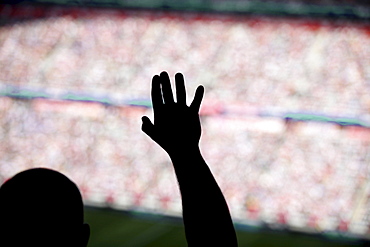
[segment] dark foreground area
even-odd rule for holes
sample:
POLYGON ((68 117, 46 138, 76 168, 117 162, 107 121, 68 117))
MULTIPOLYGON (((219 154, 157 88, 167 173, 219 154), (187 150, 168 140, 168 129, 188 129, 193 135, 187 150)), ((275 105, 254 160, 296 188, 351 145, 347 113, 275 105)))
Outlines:
MULTIPOLYGON (((88 247, 103 247, 107 246, 114 247, 121 247, 125 246, 134 247, 175 247, 187 246, 181 219, 131 212, 116 211, 111 209, 106 209, 87 207, 85 213, 85 221, 90 224, 92 233, 88 247)), ((368 246, 364 241, 334 234, 318 235, 288 232, 287 230, 274 230, 266 228, 255 228, 236 225, 239 247, 245 246, 262 247, 276 246, 293 247, 297 246, 304 247, 319 246, 332 247, 363 246, 368 246)))

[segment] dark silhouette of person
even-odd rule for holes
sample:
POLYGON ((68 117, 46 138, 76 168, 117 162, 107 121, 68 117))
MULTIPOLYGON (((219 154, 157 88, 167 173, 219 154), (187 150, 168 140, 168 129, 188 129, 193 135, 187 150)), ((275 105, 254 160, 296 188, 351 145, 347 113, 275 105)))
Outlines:
POLYGON ((84 215, 82 198, 79 190, 75 184, 63 174, 53 170, 42 168, 34 168, 19 173, 4 183, 0 188, 0 245, 4 247, 12 246, 16 247, 21 246, 41 246, 43 247, 60 246, 86 247, 90 233, 89 225, 84 224, 84 215))
POLYGON ((178 182, 182 199, 183 215, 183 219, 188 246, 192 247, 197 246, 226 246, 230 247, 237 246, 237 240, 233 224, 227 204, 223 195, 208 166, 203 158, 199 147, 199 143, 201 135, 201 125, 199 115, 199 111, 204 92, 204 87, 200 85, 197 89, 193 101, 189 107, 186 103, 186 89, 183 75, 180 73, 175 74, 176 96, 177 103, 174 100, 170 80, 167 72, 163 72, 159 75, 155 75, 152 80, 152 86, 151 93, 154 116, 154 125, 147 116, 142 116, 142 131, 146 133, 149 137, 163 148, 167 153, 172 161, 178 182))
MULTIPOLYGON (((152 101, 154 112, 154 125, 145 115, 142 119, 142 130, 167 152, 173 164, 181 192, 186 239, 189 247, 202 246, 223 246, 232 247, 237 246, 237 240, 233 224, 226 201, 211 172, 201 154, 199 147, 199 142, 201 135, 201 126, 199 116, 199 110, 204 92, 203 85, 197 88, 194 99, 190 106, 186 106, 186 93, 184 79, 181 73, 176 74, 176 90, 177 102, 174 102, 169 76, 165 71, 158 75, 154 75, 152 82, 152 101)), ((37 168, 20 172, 0 187, 0 236, 1 246, 35 246, 42 247, 51 246, 56 247, 68 246, 79 247, 86 246, 89 238, 90 230, 89 226, 84 223, 82 198, 77 186, 63 174, 49 169, 37 168)))

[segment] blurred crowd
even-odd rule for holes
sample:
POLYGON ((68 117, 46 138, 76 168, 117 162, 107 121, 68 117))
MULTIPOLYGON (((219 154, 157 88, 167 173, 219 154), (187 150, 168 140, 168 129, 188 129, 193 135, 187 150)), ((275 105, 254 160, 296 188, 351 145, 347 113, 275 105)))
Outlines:
POLYGON ((370 38, 367 29, 358 24, 334 23, 304 20, 274 19, 192 14, 188 13, 136 12, 113 10, 82 10, 68 14, 67 10, 50 8, 48 17, 0 26, 0 82, 2 83, 52 91, 54 93, 69 91, 97 95, 105 95, 117 100, 131 98, 147 98, 149 87, 148 79, 163 70, 168 70, 172 75, 179 71, 184 73, 191 89, 198 84, 205 85, 208 100, 216 101, 225 106, 231 101, 242 102, 251 106, 291 111, 320 112, 326 114, 370 118, 370 97, 368 96, 370 76, 370 38))
MULTIPOLYGON (((190 97, 197 84, 204 84, 206 91, 204 106, 215 106, 204 110, 202 118, 203 128, 202 151, 226 198, 234 218, 241 221, 266 223, 321 230, 351 231, 365 233, 368 221, 363 221, 369 196, 370 133, 368 128, 350 126, 344 127, 329 123, 297 122, 276 118, 266 118, 245 114, 223 115, 216 108, 231 105, 235 111, 246 112, 261 109, 307 112, 370 119, 370 59, 370 36, 364 29, 353 24, 336 25, 298 20, 277 20, 182 13, 140 12, 103 10, 72 15, 59 15, 2 25, 0 29, 0 86, 8 85, 44 91, 53 94, 70 92, 109 97, 117 101, 129 99, 148 99, 150 92, 150 78, 165 69, 172 75, 179 70, 185 74, 190 97)), ((23 169, 38 166, 54 168, 70 176, 78 185, 86 203, 126 209, 141 209, 161 213, 181 215, 181 201, 173 169, 166 154, 140 131, 142 114, 151 116, 151 109, 143 107, 106 105, 95 103, 38 99, 29 100, 0 97, 0 174, 1 182, 23 169)))
MULTIPOLYGON (((365 205, 370 192, 366 189, 369 185, 370 141, 370 132, 368 128, 350 126, 344 127, 330 123, 294 122, 276 118, 243 117, 218 115, 208 116, 202 116, 203 132, 201 143, 202 152, 227 200, 233 217, 237 220, 249 222, 284 225, 302 228, 306 227, 318 230, 351 230, 350 225, 366 227, 362 219, 366 213, 365 205)), ((181 202, 177 184, 172 166, 166 154, 141 131, 141 116, 146 115, 151 116, 151 111, 144 107, 122 106, 109 106, 98 103, 36 99, 30 100, 1 97, 0 102, 0 172, 2 182, 23 169, 40 166, 56 169, 70 176, 78 185, 87 204, 106 206, 123 209, 134 209, 176 215, 181 215, 181 202)))
POLYGON ((293 122, 274 119, 212 117, 205 122, 203 151, 213 170, 228 201, 235 218, 247 218, 271 223, 286 224, 296 227, 307 227, 319 230, 341 230, 366 231, 367 222, 361 221, 367 209, 363 202, 367 200, 369 194, 368 190, 370 137, 370 129, 355 127, 342 127, 336 124, 308 122, 293 122))

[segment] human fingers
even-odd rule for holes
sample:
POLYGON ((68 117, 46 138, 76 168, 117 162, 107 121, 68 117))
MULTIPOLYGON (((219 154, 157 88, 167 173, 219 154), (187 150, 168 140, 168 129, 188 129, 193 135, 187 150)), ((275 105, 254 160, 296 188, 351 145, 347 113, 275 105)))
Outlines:
POLYGON ((160 80, 162 88, 162 92, 165 105, 166 104, 173 104, 174 102, 170 80, 170 79, 167 72, 163 71, 162 73, 161 71, 160 78, 162 80, 160 80))
POLYGON ((200 107, 204 94, 204 88, 201 84, 196 90, 194 98, 190 106, 190 108, 197 112, 199 112, 200 107))
POLYGON ((163 104, 161 88, 160 81, 161 81, 158 75, 154 75, 152 81, 152 100, 153 108, 155 109, 161 107, 163 104))
POLYGON ((144 133, 148 135, 151 139, 155 140, 155 128, 154 126, 150 120, 147 116, 143 116, 142 119, 142 126, 141 128, 144 133))
POLYGON ((176 89, 176 93, 177 103, 179 104, 186 105, 186 91, 184 79, 183 75, 181 73, 177 73, 175 76, 176 89))

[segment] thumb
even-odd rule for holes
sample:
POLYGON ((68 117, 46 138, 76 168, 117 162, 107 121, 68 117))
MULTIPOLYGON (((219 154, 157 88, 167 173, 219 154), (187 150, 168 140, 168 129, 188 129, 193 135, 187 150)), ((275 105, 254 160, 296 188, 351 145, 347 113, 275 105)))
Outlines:
POLYGON ((143 116, 142 119, 142 128, 141 126, 142 131, 146 134, 152 139, 154 140, 154 126, 150 120, 147 116, 143 116))

